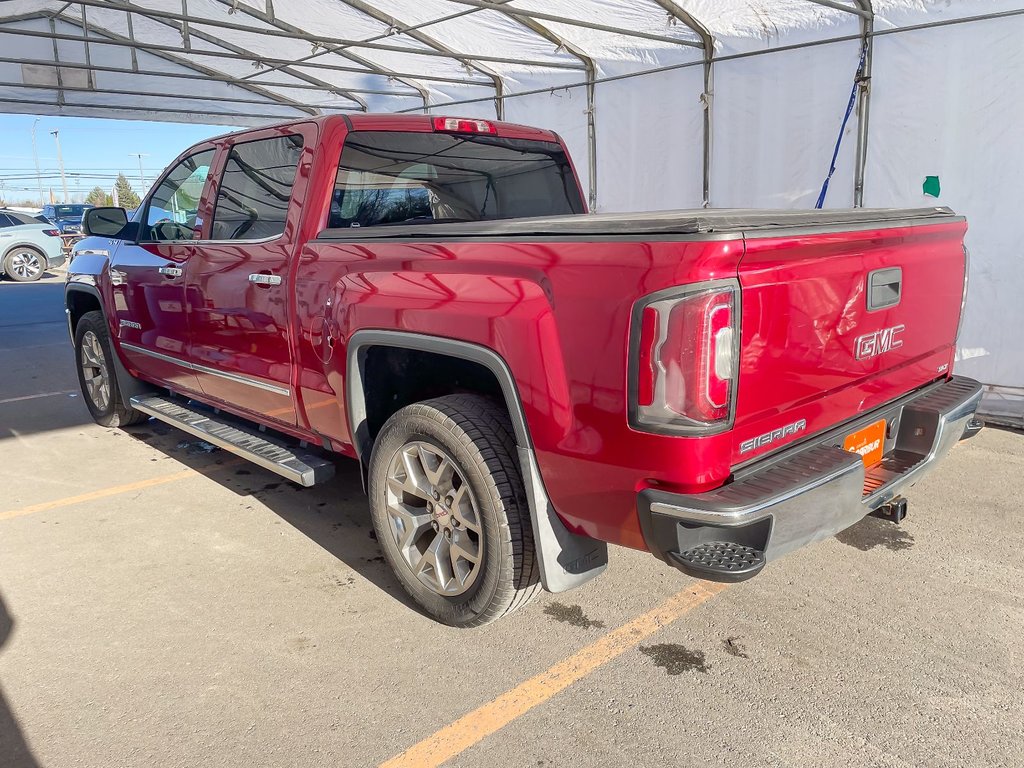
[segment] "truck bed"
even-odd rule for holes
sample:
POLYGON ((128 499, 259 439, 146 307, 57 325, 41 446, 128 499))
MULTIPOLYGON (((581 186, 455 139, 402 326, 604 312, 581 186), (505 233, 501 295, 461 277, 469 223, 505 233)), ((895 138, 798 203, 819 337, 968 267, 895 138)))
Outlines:
POLYGON ((962 219, 947 207, 911 209, 873 208, 810 210, 718 209, 695 209, 638 213, 615 213, 554 216, 466 222, 433 222, 326 229, 317 238, 322 241, 356 241, 398 239, 450 240, 454 239, 504 237, 516 238, 557 237, 592 237, 597 238, 705 235, 811 228, 853 229, 875 224, 946 223, 962 219))

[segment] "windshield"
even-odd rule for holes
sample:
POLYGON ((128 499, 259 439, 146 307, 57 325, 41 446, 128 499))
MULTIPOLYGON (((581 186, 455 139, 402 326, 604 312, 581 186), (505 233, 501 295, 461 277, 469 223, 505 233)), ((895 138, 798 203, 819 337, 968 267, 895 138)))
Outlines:
POLYGON ((81 217, 85 211, 94 206, 84 205, 56 205, 54 208, 54 215, 61 218, 68 217, 81 217))
POLYGON ((583 205, 569 159, 559 143, 553 142, 501 138, 490 135, 457 135, 440 133, 384 132, 364 131, 348 135, 339 164, 328 227, 359 227, 405 223, 496 220, 508 218, 583 213, 583 205))

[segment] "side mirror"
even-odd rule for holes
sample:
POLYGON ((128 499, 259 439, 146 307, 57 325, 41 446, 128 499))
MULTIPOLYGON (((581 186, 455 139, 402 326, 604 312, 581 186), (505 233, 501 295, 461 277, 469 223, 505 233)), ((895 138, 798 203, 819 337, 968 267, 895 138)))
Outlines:
POLYGON ((125 209, 118 207, 95 207, 87 210, 83 217, 83 229, 86 235, 113 238, 117 238, 128 223, 128 216, 125 209))

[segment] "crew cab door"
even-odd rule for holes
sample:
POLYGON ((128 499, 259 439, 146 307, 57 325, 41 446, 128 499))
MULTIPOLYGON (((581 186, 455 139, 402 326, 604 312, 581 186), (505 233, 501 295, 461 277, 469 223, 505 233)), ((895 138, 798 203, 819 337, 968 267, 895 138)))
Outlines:
POLYGON ((296 423, 292 392, 292 358, 290 336, 290 270, 301 208, 317 133, 313 124, 248 133, 226 146, 215 183, 215 202, 207 240, 197 241, 187 271, 192 359, 202 391, 209 397, 235 409, 247 411, 288 424, 296 423))
POLYGON ((200 206, 216 150, 210 147, 189 155, 168 170, 134 219, 140 223, 136 240, 118 242, 109 262, 115 314, 114 322, 120 348, 129 367, 176 390, 199 392, 198 380, 189 362, 189 326, 185 286, 185 273, 193 251, 193 238, 202 226, 200 206))

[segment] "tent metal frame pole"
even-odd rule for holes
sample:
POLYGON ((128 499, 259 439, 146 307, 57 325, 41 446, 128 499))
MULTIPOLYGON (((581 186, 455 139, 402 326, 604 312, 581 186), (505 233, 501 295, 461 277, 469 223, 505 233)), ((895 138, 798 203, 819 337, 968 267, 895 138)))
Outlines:
MULTIPOLYGON (((217 36, 195 29, 189 30, 184 22, 180 23, 164 19, 150 19, 154 22, 178 31, 184 39, 190 36, 219 47, 236 55, 248 57, 259 62, 259 53, 227 41, 217 36)), ((284 67, 281 71, 290 76, 317 86, 323 89, 350 100, 359 106, 360 111, 368 112, 368 103, 359 96, 343 87, 337 86, 308 74, 297 71, 289 67, 284 67)), ((188 45, 187 49, 191 53, 199 53, 188 45)), ((123 0, 126 4, 130 4, 128 0, 123 0)))
MULTIPOLYGON (((1 103, 28 105, 51 108, 55 106, 70 107, 77 109, 94 109, 100 111, 116 110, 132 113, 181 114, 180 108, 166 107, 146 107, 93 104, 78 102, 71 103, 67 102, 54 106, 53 102, 23 99, 15 99, 4 97, 1 103)), ((216 116, 280 121, 290 119, 279 115, 260 113, 215 111, 211 110, 204 110, 201 114, 205 116, 216 116)), ((149 119, 144 117, 137 117, 142 120, 149 119)), ((266 106, 276 106, 271 103, 266 106)), ((225 125, 233 125, 226 122, 225 125)))
MULTIPOLYGON (((496 119, 503 120, 503 103, 504 83, 501 77, 493 70, 478 63, 471 59, 462 57, 450 48, 433 37, 418 30, 410 30, 404 34, 434 49, 448 54, 461 63, 468 70, 472 70, 480 73, 491 79, 495 92, 495 105, 496 119)), ((342 3, 367 16, 396 30, 402 31, 406 25, 393 16, 362 0, 338 0, 342 3)))
POLYGON ((871 85, 874 35, 873 23, 874 19, 872 0, 857 0, 858 5, 862 11, 866 11, 868 15, 861 17, 864 57, 864 66, 859 85, 858 98, 858 125, 855 155, 853 207, 859 208, 864 206, 864 189, 868 147, 871 85))
POLYGON ((584 51, 529 16, 509 13, 507 9, 489 3, 487 6, 511 19, 552 43, 557 49, 564 50, 579 59, 584 67, 586 78, 585 82, 587 126, 588 207, 591 212, 596 211, 598 190, 597 181, 597 152, 595 106, 595 96, 596 66, 594 60, 584 51))
MULTIPOLYGON (((205 76, 218 77, 219 73, 206 67, 171 53, 153 50, 146 51, 154 56, 190 69, 205 76)), ((302 111, 309 112, 301 103, 287 97, 266 90, 258 85, 240 84, 240 87, 262 96, 272 102, 302 111)), ((112 43, 126 48, 135 44, 110 30, 98 29, 90 23, 88 30, 99 36, 92 39, 97 46, 112 43)), ((57 35, 55 28, 56 20, 75 26, 81 25, 80 21, 72 17, 50 16, 49 21, 52 30, 55 62, 57 61, 57 39, 67 39, 77 42, 83 42, 83 36, 57 35)), ((27 34, 28 30, 20 30, 15 34, 27 34)), ((60 82, 60 67, 57 68, 58 82, 60 82)), ((83 35, 87 30, 82 26, 83 35)))
POLYGON ((510 6, 501 8, 489 0, 450 0, 456 3, 487 9, 499 10, 509 16, 530 19, 536 21, 545 21, 623 36, 697 48, 702 47, 700 42, 644 32, 636 30, 584 21, 579 19, 510 6))
MULTIPOLYGON (((143 17, 160 18, 189 23, 193 29, 196 25, 220 28, 238 32, 302 41, 325 49, 325 53, 342 53, 342 49, 353 48, 362 48, 426 57, 450 59, 454 56, 436 50, 348 39, 314 34, 271 17, 265 13, 244 3, 233 4, 232 0, 215 0, 220 4, 262 22, 268 26, 263 27, 241 24, 214 18, 203 18, 142 6, 128 6, 120 0, 71 0, 73 4, 105 9, 124 10, 129 9, 143 17), (330 46, 338 46, 334 51, 330 46)), ((582 69, 579 65, 553 61, 524 60, 511 57, 466 54, 459 52, 457 56, 478 61, 491 62, 556 69, 582 69)))
POLYGON ((870 7, 865 8, 865 3, 861 0, 855 0, 857 6, 852 6, 841 3, 834 0, 809 0, 809 2, 825 7, 860 16, 865 19, 872 19, 873 13, 870 7))
MULTIPOLYGON (((52 41, 53 61, 57 85, 57 102, 58 106, 63 106, 65 102, 63 87, 63 81, 57 40, 55 37, 52 41)), ((49 24, 51 35, 56 35, 56 23, 54 19, 50 17, 49 24)))
POLYGON ((702 118, 702 206, 706 208, 710 207, 711 167, 713 129, 713 86, 714 64, 714 39, 709 29, 695 17, 680 6, 673 0, 652 0, 669 13, 671 17, 679 21, 691 29, 700 38, 702 50, 703 90, 700 98, 703 113, 702 118))
MULTIPOLYGON (((90 38, 93 45, 131 48, 159 56, 165 53, 178 55, 178 62, 194 68, 203 65, 192 64, 186 59, 181 58, 182 50, 178 47, 160 44, 151 44, 118 36, 114 38, 115 33, 90 25, 94 35, 103 35, 104 39, 90 38)), ((489 87, 489 83, 482 80, 469 80, 424 74, 398 73, 389 76, 370 69, 314 63, 302 65, 328 71, 343 72, 384 77, 394 79, 397 75, 420 78, 431 81, 489 87)), ((291 65, 289 60, 215 50, 193 50, 190 55, 268 63, 280 62, 286 67, 291 65)), ((0 35, 10 35, 84 43, 82 36, 23 29, 5 29, 0 26, 0 35)), ((231 77, 230 81, 242 87, 249 83, 256 84, 247 77, 231 77)), ((259 85, 287 88, 297 86, 287 83, 263 82, 259 85)), ((81 22, 70 17, 60 15, 59 20, 78 26, 81 22)), ((375 91, 371 89, 350 89, 357 93, 391 93, 391 91, 375 91)), ((331 90, 344 87, 330 85, 331 90)), ((252 75, 257 76, 266 73, 261 71, 252 75)), ((402 93, 398 95, 419 95, 402 93)))
MULTIPOLYGON (((424 114, 429 112, 430 104, 429 89, 416 79, 404 77, 392 70, 348 51, 340 51, 338 55, 357 63, 376 73, 401 82, 417 91, 423 103, 424 114)), ((297 39, 311 36, 303 30, 292 25, 270 17, 265 13, 243 4, 236 4, 231 0, 217 0, 219 3, 258 20, 280 32, 295 35, 297 39)), ((317 40, 310 41, 322 46, 317 40)), ((436 51, 429 52, 437 55, 436 51)))

